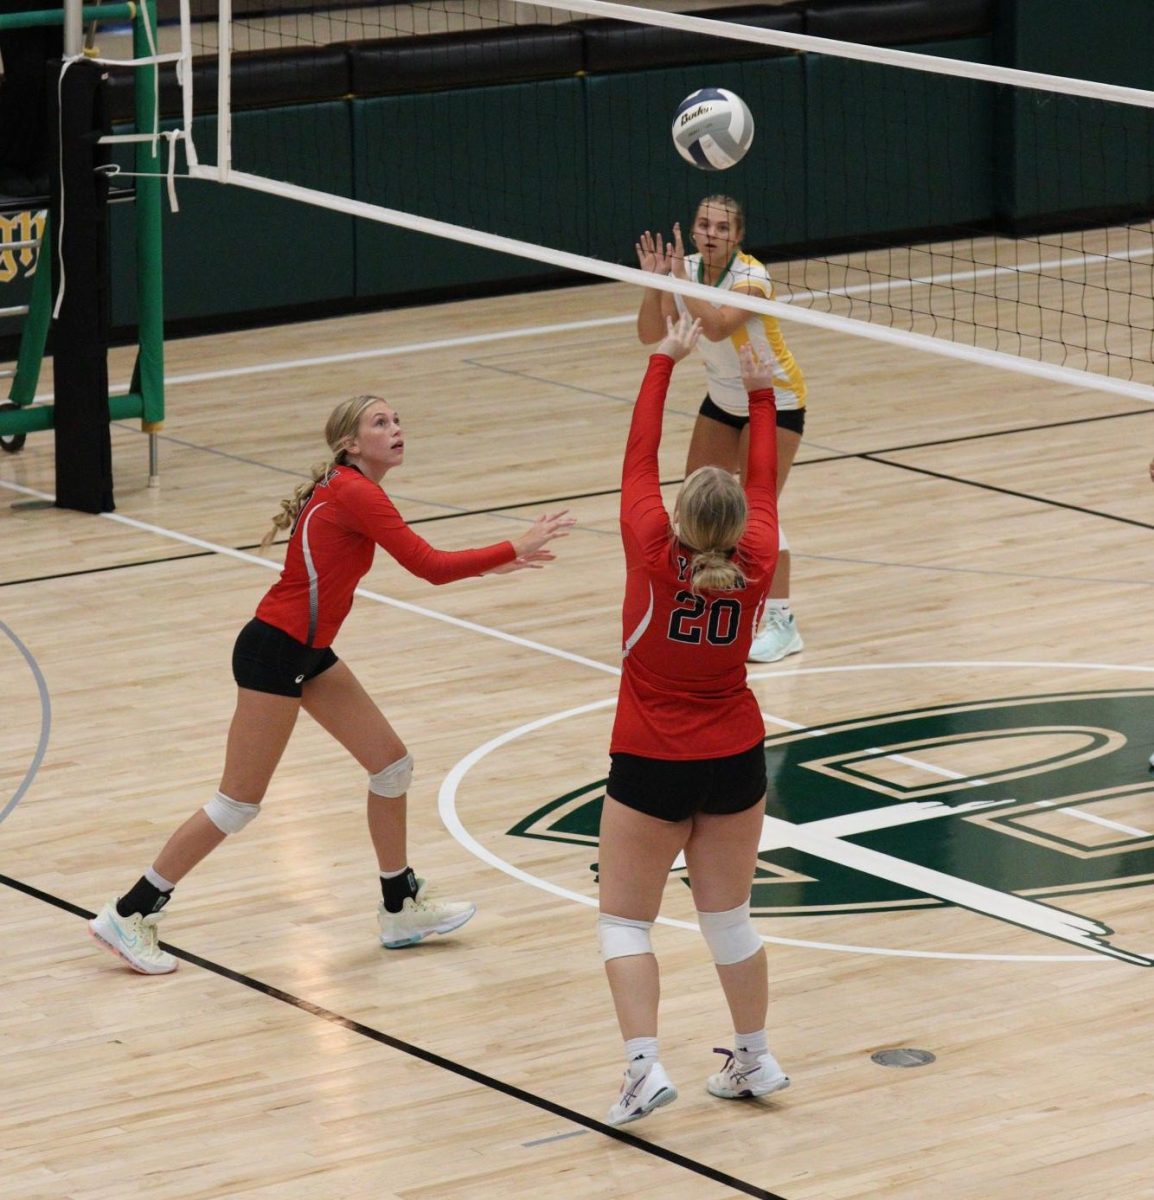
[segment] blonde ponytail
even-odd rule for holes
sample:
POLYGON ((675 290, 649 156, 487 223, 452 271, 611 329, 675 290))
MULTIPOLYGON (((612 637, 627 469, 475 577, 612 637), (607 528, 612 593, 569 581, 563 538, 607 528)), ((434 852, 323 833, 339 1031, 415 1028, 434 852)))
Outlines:
POLYGON ((692 552, 689 567, 690 586, 694 592, 735 590, 745 585, 745 573, 732 556, 748 522, 748 506, 744 492, 736 478, 729 472, 715 466, 706 466, 694 471, 683 484, 676 503, 677 535, 681 543, 692 552))
POLYGON ((708 550, 692 553, 689 570, 691 590, 695 592, 712 591, 733 591, 745 585, 745 575, 727 551, 708 550))
POLYGON ((280 501, 280 511, 273 517, 271 526, 262 539, 258 551, 263 554, 271 545, 279 532, 290 531, 300 511, 304 507, 318 483, 325 479, 337 463, 333 460, 327 464, 315 465, 311 470, 311 480, 299 485, 290 496, 280 501))

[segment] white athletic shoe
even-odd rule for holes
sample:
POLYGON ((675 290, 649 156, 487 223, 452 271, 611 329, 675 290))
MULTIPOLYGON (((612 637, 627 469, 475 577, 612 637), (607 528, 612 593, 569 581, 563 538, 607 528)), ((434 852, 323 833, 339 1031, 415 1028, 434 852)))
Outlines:
POLYGON ((145 916, 137 913, 123 918, 117 911, 114 901, 103 907, 96 917, 88 922, 89 933, 101 945, 119 957, 138 972, 150 975, 170 973, 177 969, 179 960, 159 947, 157 925, 165 913, 159 912, 145 916))
POLYGON ((645 1069, 635 1074, 630 1068, 625 1071, 618 1100, 610 1109, 607 1116, 607 1124, 617 1126, 642 1118, 654 1110, 676 1100, 678 1093, 661 1064, 651 1059, 645 1069))
POLYGON ((400 912, 389 912, 382 901, 378 907, 378 918, 381 946, 394 949, 414 944, 433 933, 444 934, 463 926, 476 913, 476 905, 470 902, 437 901, 426 896, 427 881, 418 878, 418 891, 416 897, 406 899, 400 912))
POLYGON ((798 631, 795 618, 792 612, 787 616, 777 610, 767 610, 765 621, 760 631, 754 637, 746 660, 764 663, 775 662, 804 649, 804 643, 798 631))
POLYGON ((740 1067, 735 1056, 729 1049, 716 1048, 714 1052, 726 1055, 727 1060, 721 1071, 710 1076, 707 1081, 707 1090, 716 1097, 731 1099, 766 1096, 790 1086, 790 1079, 783 1071, 771 1053, 763 1054, 756 1065, 751 1067, 740 1067))

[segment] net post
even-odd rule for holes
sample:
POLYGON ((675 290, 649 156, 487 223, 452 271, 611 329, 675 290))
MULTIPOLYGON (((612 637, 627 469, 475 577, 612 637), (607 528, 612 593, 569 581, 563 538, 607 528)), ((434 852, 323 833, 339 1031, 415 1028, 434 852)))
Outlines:
MULTIPOLYGON (((135 217, 137 261, 138 351, 132 389, 140 395, 142 427, 149 435, 149 487, 158 486, 156 433, 164 424, 164 350, 162 244, 162 144, 158 137, 157 66, 150 64, 139 68, 135 80, 135 119, 137 132, 153 134, 153 139, 135 143, 135 168, 137 173, 135 217)), ((155 37, 155 10, 149 0, 139 0, 133 26, 133 54, 138 58, 147 57, 155 37)))
POLYGON ((218 90, 217 169, 219 182, 228 183, 231 164, 231 69, 232 33, 231 0, 219 0, 218 19, 218 90))
POLYGON ((97 138, 103 124, 101 109, 101 66, 84 59, 64 58, 57 93, 58 106, 53 189, 52 223, 58 304, 53 338, 56 394, 54 403, 56 506, 91 513, 114 511, 107 358, 109 319, 107 178, 98 168, 103 156, 97 138))
POLYGON ((83 0, 65 0, 64 9, 63 49, 66 58, 75 58, 83 53, 84 45, 83 16, 83 0))

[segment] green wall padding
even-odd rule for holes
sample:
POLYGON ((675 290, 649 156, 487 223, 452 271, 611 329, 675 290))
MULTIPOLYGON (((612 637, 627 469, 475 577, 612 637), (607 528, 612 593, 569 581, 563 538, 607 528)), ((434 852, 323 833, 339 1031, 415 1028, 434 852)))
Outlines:
MULTIPOLYGON (((164 200, 165 319, 176 320, 308 304, 351 297, 355 290, 353 218, 324 209, 213 182, 177 179, 180 212, 170 212, 164 200)), ((291 182, 348 195, 353 191, 349 105, 339 102, 233 114, 235 168, 257 174, 273 174, 291 182)), ((136 320, 134 227, 131 206, 118 204, 112 208, 113 326, 132 325, 136 320)), ((193 136, 205 156, 215 158, 216 119, 198 119, 193 136)))
MULTIPOLYGON (((993 87, 980 82, 810 54, 806 68, 808 111, 805 164, 808 187, 806 240, 814 242, 970 225, 990 219, 993 201, 993 87)), ((949 58, 990 63, 993 50, 989 39, 981 38, 901 48, 949 58)))
MULTIPOLYGON (((1062 223, 1084 213, 1105 221, 1108 213, 1154 212, 1154 110, 1018 89, 1004 93, 1000 107, 1005 133, 999 144, 998 212, 1013 229, 1062 223)), ((1094 15, 1082 0, 1018 0, 1008 11, 1008 39, 1014 63, 1020 69, 1154 90, 1154 6, 1147 0, 1111 0, 1108 10, 1094 15)))
MULTIPOLYGON (((586 139, 580 79, 560 80, 354 100, 352 106, 356 198, 398 210, 574 252, 583 252, 587 243, 588 197, 584 180, 586 139), (509 146, 508 130, 516 130, 516 153, 503 155, 497 148, 509 146), (465 180, 484 180, 481 187, 464 186, 465 180)), ((356 295, 370 296, 423 291, 557 273, 557 267, 375 222, 362 221, 357 224, 356 295)))

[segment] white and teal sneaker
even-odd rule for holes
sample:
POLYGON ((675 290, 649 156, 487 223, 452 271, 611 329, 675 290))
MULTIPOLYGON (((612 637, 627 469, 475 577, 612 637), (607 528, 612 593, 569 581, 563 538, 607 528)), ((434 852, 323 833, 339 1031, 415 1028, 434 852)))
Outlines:
POLYGON ((117 911, 114 901, 103 907, 96 917, 88 922, 89 932, 97 943, 116 955, 138 972, 150 975, 170 973, 177 969, 178 960, 159 946, 157 924, 164 915, 161 911, 146 916, 138 913, 123 917, 117 911))
POLYGON ((429 935, 449 933, 465 924, 476 913, 476 905, 470 902, 437 901, 426 896, 427 881, 418 878, 418 891, 416 897, 406 899, 400 912, 392 913, 385 908, 383 901, 378 905, 378 919, 381 946, 391 949, 402 948, 419 942, 429 935))
POLYGON ((804 643, 798 630, 793 613, 786 615, 778 610, 769 609, 766 614, 765 621, 760 631, 754 637, 746 660, 763 663, 775 662, 804 649, 804 643))

